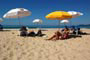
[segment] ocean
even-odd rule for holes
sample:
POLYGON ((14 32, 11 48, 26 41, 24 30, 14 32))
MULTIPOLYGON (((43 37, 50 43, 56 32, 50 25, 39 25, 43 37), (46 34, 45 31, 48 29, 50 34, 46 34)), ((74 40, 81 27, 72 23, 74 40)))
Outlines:
MULTIPOLYGON (((27 25, 25 26, 32 29, 33 28, 64 28, 65 26, 64 25, 60 26, 56 25, 27 25)), ((18 29, 22 26, 18 25, 3 25, 3 28, 6 29, 18 29)), ((84 28, 89 28, 90 30, 90 25, 85 26, 83 25, 74 25, 77 29, 77 27, 84 28)), ((70 28, 72 26, 67 26, 70 28)))

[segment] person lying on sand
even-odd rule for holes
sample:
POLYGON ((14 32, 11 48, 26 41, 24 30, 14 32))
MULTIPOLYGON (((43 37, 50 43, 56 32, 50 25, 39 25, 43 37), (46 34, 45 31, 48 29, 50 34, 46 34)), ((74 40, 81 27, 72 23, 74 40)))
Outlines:
POLYGON ((38 30, 37 34, 35 35, 41 37, 45 35, 45 34, 42 33, 42 30, 38 30))
POLYGON ((41 36, 42 35, 42 31, 40 30, 39 29, 36 35, 37 36, 41 36))
POLYGON ((59 40, 62 35, 59 31, 58 29, 58 31, 54 32, 56 33, 50 38, 46 40, 54 40, 52 39, 56 40, 59 40))
POLYGON ((46 40, 54 40, 52 39, 56 40, 63 39, 67 39, 69 36, 69 29, 67 28, 66 27, 62 33, 59 32, 59 30, 55 32, 55 34, 50 38, 46 40))
POLYGON ((34 31, 32 30, 28 33, 28 37, 29 36, 35 37, 36 35, 34 31))
POLYGON ((82 35, 87 34, 86 32, 82 32, 79 27, 78 29, 77 27, 77 33, 78 35, 82 35))

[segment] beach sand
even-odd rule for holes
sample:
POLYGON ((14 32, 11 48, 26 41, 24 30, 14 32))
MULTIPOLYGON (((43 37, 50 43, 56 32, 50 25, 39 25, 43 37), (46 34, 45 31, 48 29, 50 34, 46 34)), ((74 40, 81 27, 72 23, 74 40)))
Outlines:
MULTIPOLYGON (((51 37, 56 30, 52 30, 44 31, 42 32, 48 36, 49 37, 22 37, 18 36, 19 32, 18 30, 12 30, 8 31, 0 31, 0 60, 90 60, 90 35, 82 35, 81 39, 80 37, 72 38, 65 40, 58 40, 54 41, 50 40, 51 41, 45 40, 50 37, 51 37)), ((81 29, 85 32, 90 33, 90 29, 81 29)))

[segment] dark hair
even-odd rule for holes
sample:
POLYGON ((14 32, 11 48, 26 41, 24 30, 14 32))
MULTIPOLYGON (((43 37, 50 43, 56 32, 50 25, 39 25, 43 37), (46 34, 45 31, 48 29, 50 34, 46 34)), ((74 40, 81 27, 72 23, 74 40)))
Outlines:
POLYGON ((77 30, 80 30, 80 28, 77 28, 77 30))
POLYGON ((66 25, 65 28, 68 28, 66 25))
POLYGON ((22 26, 20 30, 20 31, 24 31, 22 30, 27 31, 26 26, 22 26))
POLYGON ((69 30, 69 28, 66 28, 66 30, 69 30))

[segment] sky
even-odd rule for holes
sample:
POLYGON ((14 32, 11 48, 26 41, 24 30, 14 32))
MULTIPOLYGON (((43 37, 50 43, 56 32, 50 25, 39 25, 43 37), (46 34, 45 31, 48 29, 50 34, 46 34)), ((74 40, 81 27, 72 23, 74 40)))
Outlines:
POLYGON ((31 22, 35 19, 42 19, 43 21, 43 25, 57 25, 58 23, 58 21, 56 20, 48 20, 44 17, 51 12, 58 10, 70 11, 74 11, 81 12, 85 15, 81 16, 80 16, 76 18, 74 18, 70 20, 69 21, 73 24, 90 24, 90 6, 89 8, 90 4, 90 0, 0 0, 0 18, 3 18, 3 19, 5 21, 1 22, 1 24, 6 25, 18 25, 19 23, 17 22, 19 22, 17 18, 15 19, 8 19, 4 18, 3 17, 4 14, 10 10, 16 8, 23 8, 27 9, 33 13, 30 15, 30 16, 18 19, 21 21, 21 24, 26 25, 35 25, 31 22))

